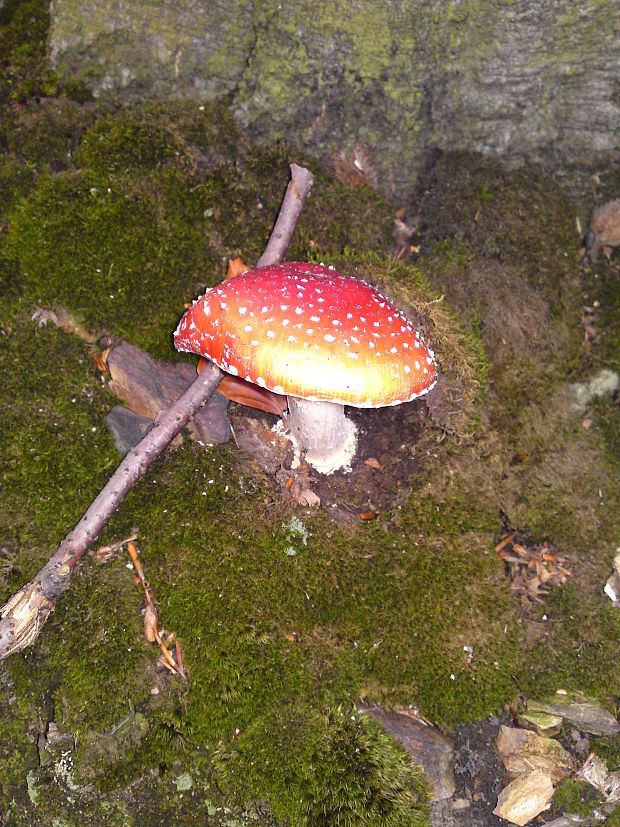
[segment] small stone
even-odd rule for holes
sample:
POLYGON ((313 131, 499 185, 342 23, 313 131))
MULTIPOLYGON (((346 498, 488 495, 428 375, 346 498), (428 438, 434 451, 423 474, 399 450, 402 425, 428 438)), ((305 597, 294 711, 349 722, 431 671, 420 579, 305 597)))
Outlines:
POLYGON ((403 709, 396 712, 388 712, 378 706, 368 708, 358 707, 359 711, 369 715, 376 720, 398 740, 411 756, 412 763, 422 766, 432 790, 432 801, 438 801, 451 798, 455 790, 455 784, 453 768, 454 747, 450 739, 418 718, 413 709, 403 709))
POLYGON ((562 726, 563 720, 561 716, 545 712, 532 712, 529 709, 518 715, 518 724, 525 729, 533 730, 540 735, 552 737, 560 732, 562 726))
POLYGON ((519 777, 510 783, 499 795, 497 805, 493 812, 497 816, 522 827, 540 813, 548 808, 554 793, 552 778, 542 770, 536 769, 519 777))
POLYGON ((604 793, 607 797, 607 803, 615 803, 620 802, 620 770, 618 770, 608 775, 605 780, 605 788, 604 793))
POLYGON ((539 735, 529 730, 513 728, 502 725, 499 731, 497 741, 497 747, 501 756, 509 778, 514 778, 533 769, 544 770, 556 784, 572 771, 572 762, 569 754, 560 743, 550 738, 539 735))
POLYGON ((583 737, 578 740, 575 746, 575 751, 578 755, 583 756, 587 756, 590 751, 589 739, 587 737, 583 737))
POLYGON ((464 798, 457 798, 452 802, 452 806, 453 810, 457 811, 461 811, 470 808, 471 805, 468 799, 464 798))
POLYGON ((620 549, 617 549, 617 552, 614 558, 612 572, 604 587, 604 592, 611 601, 614 607, 620 607, 620 549))
POLYGON ((530 700, 528 704, 528 712, 544 711, 561 716, 576 728, 583 732, 596 735, 605 735, 616 736, 620 734, 620 725, 614 716, 596 701, 577 691, 569 692, 565 690, 560 690, 555 695, 540 701, 530 700))
POLYGON ((620 770, 609 774, 605 761, 593 753, 587 759, 576 775, 577 779, 586 781, 606 797, 609 803, 614 803, 620 800, 620 770))

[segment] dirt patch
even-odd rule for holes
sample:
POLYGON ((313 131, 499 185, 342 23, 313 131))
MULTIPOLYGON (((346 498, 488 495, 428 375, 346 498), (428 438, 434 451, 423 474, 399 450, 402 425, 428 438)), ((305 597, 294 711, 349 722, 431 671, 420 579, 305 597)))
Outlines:
POLYGON ((272 430, 278 421, 276 417, 232 403, 229 414, 236 441, 274 481, 286 499, 296 480, 301 480, 304 489, 309 489, 320 498, 321 503, 340 524, 351 525, 378 518, 386 512, 391 512, 407 499, 419 477, 422 465, 416 446, 421 435, 429 424, 429 414, 424 400, 416 400, 399 406, 375 409, 363 409, 347 408, 347 416, 356 424, 358 431, 358 448, 350 471, 334 473, 328 476, 320 474, 303 462, 298 468, 294 468, 293 453, 287 440, 277 438, 272 430))

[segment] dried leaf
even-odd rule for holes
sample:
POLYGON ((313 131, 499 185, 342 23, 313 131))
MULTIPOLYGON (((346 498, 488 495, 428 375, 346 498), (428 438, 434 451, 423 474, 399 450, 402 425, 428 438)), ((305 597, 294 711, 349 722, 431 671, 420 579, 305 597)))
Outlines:
POLYGON ((374 457, 370 457, 364 461, 364 464, 376 470, 382 470, 382 467, 378 460, 374 457))
POLYGON ((175 638, 175 648, 177 663, 177 669, 182 677, 185 678, 186 676, 186 671, 184 667, 183 661, 183 657, 182 648, 180 642, 175 638))
POLYGON ((321 501, 319 496, 315 494, 310 488, 303 488, 298 493, 294 491, 293 496, 294 501, 303 506, 310 507, 319 506, 321 501))
POLYGON ((497 544, 495 548, 496 552, 500 551, 513 540, 516 535, 516 531, 512 531, 507 535, 497 544))
POLYGON ((226 275, 223 281, 227 281, 241 274, 250 270, 250 267, 244 263, 240 257, 236 257, 236 258, 228 260, 228 266, 226 275))
POLYGON ((116 552, 121 550, 127 543, 136 539, 139 533, 135 532, 132 535, 116 542, 105 546, 99 547, 94 553, 96 564, 102 564, 113 558, 116 552))
POLYGON ((91 357, 94 361, 95 367, 98 373, 104 376, 109 372, 108 362, 107 361, 111 348, 112 347, 106 347, 103 351, 91 353, 91 357))
POLYGON ((152 602, 147 602, 144 618, 144 630, 145 638, 151 643, 155 642, 158 623, 158 618, 157 611, 152 602))
POLYGON ((552 545, 547 541, 543 541, 535 546, 527 547, 519 540, 517 532, 512 531, 495 546, 498 556, 505 564, 512 583, 512 587, 520 596, 525 606, 528 600, 539 604, 549 594, 549 587, 564 583, 571 573, 569 569, 562 565, 565 561, 556 554, 552 545), (537 576, 526 578, 526 572, 535 572, 537 576))
POLYGON ((128 542, 128 552, 135 569, 136 573, 143 585, 146 583, 144 572, 138 556, 138 552, 133 542, 128 542))

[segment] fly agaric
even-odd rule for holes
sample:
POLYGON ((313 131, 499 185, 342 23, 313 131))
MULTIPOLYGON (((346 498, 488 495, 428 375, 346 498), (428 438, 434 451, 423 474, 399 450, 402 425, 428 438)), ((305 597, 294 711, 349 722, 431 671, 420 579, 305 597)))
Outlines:
POLYGON ((407 319, 386 298, 364 282, 322 265, 294 262, 249 270, 206 291, 184 315, 173 337, 177 350, 197 353, 218 365, 222 370, 253 385, 258 396, 263 389, 288 397, 287 425, 308 462, 324 474, 347 466, 356 450, 356 427, 344 414, 344 406, 379 407, 406 403, 428 392, 437 381, 433 354, 407 319))

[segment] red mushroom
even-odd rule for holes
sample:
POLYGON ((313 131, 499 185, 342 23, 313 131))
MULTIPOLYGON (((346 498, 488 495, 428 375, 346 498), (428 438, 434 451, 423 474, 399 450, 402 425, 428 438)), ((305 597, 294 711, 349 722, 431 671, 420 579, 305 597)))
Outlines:
POLYGON ((222 370, 272 392, 288 397, 288 427, 310 463, 324 474, 346 466, 355 452, 356 432, 354 424, 344 416, 344 406, 377 407, 406 403, 429 391, 437 381, 433 354, 407 319, 384 296, 360 280, 340 274, 327 266, 304 263, 287 263, 250 270, 207 291, 184 315, 173 337, 178 350, 198 353, 217 364, 222 370))

